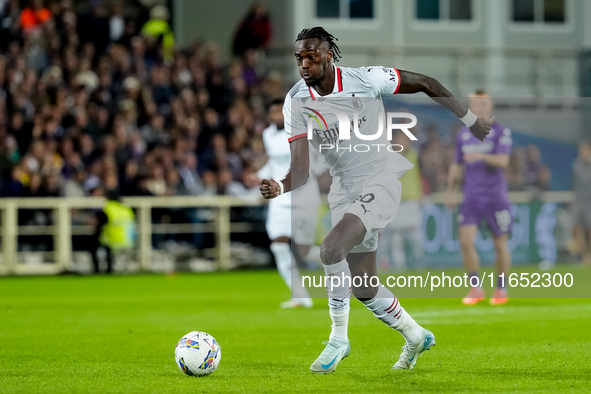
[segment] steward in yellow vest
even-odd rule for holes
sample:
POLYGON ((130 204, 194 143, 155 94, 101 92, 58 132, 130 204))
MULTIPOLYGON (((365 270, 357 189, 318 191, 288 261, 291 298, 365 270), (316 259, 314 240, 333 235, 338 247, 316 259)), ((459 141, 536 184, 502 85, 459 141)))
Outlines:
MULTIPOLYGON (((132 248, 135 242, 136 234, 135 216, 133 210, 129 207, 121 203, 117 193, 113 191, 108 191, 107 196, 108 200, 102 210, 96 211, 96 226, 95 231, 89 246, 95 273, 100 273, 99 260, 99 249, 104 249, 106 253, 107 267, 107 273, 113 273, 113 251, 132 248)), ((102 189, 98 195, 103 194, 102 189)))
POLYGON ((132 209, 116 200, 109 199, 102 211, 107 215, 107 223, 103 226, 100 238, 100 244, 108 247, 114 250, 121 249, 129 249, 134 246, 135 236, 135 216, 132 209))

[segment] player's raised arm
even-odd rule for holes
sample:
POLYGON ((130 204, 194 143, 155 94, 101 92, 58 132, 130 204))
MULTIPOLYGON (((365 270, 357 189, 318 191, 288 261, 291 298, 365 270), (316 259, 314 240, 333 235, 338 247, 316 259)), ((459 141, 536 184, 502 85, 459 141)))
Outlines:
POLYGON ((482 141, 489 133, 490 127, 494 119, 491 120, 479 118, 475 115, 446 89, 440 82, 433 78, 420 74, 402 70, 399 70, 400 74, 400 86, 397 93, 402 94, 411 94, 421 92, 425 93, 434 100, 454 113, 470 130, 475 137, 482 141))

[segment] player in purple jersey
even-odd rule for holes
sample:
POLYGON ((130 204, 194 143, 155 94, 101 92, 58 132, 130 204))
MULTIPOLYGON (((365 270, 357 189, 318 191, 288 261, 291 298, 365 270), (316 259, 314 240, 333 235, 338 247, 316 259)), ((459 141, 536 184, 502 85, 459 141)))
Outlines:
MULTIPOLYGON (((472 284, 476 284, 479 270, 479 257, 475 247, 475 237, 483 220, 486 222, 492 233, 496 255, 496 264, 499 274, 506 278, 511 262, 511 256, 507 245, 508 235, 511 230, 512 222, 511 207, 508 198, 508 189, 503 170, 508 166, 512 144, 511 131, 498 123, 492 123, 489 136, 484 142, 474 138, 469 129, 464 128, 458 132, 455 153, 455 162, 451 165, 448 176, 448 184, 446 196, 446 205, 454 211, 455 205, 453 191, 456 183, 464 171, 464 201, 461 206, 458 217, 459 229, 459 238, 464 264, 468 272, 472 284)), ((469 108, 479 117, 488 118, 492 110, 492 101, 486 92, 478 91, 471 96, 469 108)), ((485 299, 484 289, 474 285, 462 302, 467 305, 473 305, 485 299)), ((504 282, 500 276, 491 301, 492 305, 504 304, 507 300, 507 293, 504 287, 504 282)))
MULTIPOLYGON (((381 285, 377 276, 376 255, 378 232, 392 220, 400 202, 400 182, 396 171, 411 169, 411 164, 397 153, 386 154, 368 153, 363 156, 349 150, 322 152, 333 177, 329 202, 333 227, 321 245, 321 257, 326 276, 332 284, 327 285, 332 331, 323 351, 310 367, 311 372, 326 374, 334 371, 342 359, 348 356, 350 349, 347 331, 349 318, 351 292, 380 320, 403 335, 406 341, 401 354, 393 369, 413 369, 420 354, 435 344, 434 334, 417 324, 388 288, 381 285), (351 278, 369 278, 373 280, 357 282, 351 278)), ((435 79, 419 74, 387 67, 348 68, 335 66, 332 60, 338 60, 340 53, 335 37, 320 27, 302 30, 295 42, 294 55, 302 79, 288 93, 284 108, 286 129, 290 135, 291 161, 289 171, 282 180, 262 179, 260 190, 264 198, 271 199, 298 188, 306 183, 309 173, 309 146, 318 150, 319 139, 324 141, 331 136, 315 134, 309 141, 306 137, 306 114, 290 107, 292 100, 304 99, 312 112, 326 104, 337 106, 344 103, 337 98, 351 97, 353 107, 358 111, 372 111, 376 116, 360 125, 366 136, 376 132, 367 128, 378 123, 379 111, 373 111, 374 107, 355 101, 355 97, 371 98, 372 105, 381 104, 381 95, 424 93, 451 111, 465 123, 475 137, 483 141, 489 132, 491 121, 476 116, 435 79)), ((346 146, 347 139, 332 141, 346 146)), ((336 118, 330 121, 331 129, 336 118)), ((354 138, 361 140, 355 133, 354 138)))

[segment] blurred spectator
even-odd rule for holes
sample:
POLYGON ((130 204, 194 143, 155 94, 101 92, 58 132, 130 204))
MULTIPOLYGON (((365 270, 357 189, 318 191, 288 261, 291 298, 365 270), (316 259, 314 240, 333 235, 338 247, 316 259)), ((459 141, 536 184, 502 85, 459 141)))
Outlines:
POLYGON ((384 247, 381 253, 381 265, 400 270, 409 267, 417 268, 422 262, 423 253, 421 244, 422 240, 421 224, 422 220, 421 209, 421 201, 423 196, 421 184, 421 175, 419 169, 419 160, 418 153, 411 144, 413 142, 404 134, 400 132, 394 135, 393 143, 399 145, 396 149, 403 149, 399 152, 415 166, 400 178, 402 189, 401 200, 396 220, 392 222, 380 232, 380 242, 384 241, 384 247), (408 248, 410 253, 404 253, 408 248), (407 249, 404 245, 409 244, 407 249))
POLYGON ((260 183, 255 171, 252 169, 248 169, 243 172, 241 182, 233 180, 231 172, 227 169, 220 171, 220 189, 218 190, 218 194, 224 194, 242 197, 260 197, 260 192, 259 187, 260 183))
POLYGON ((9 44, 18 38, 21 24, 20 18, 21 12, 19 8, 19 0, 11 0, 5 1, 0 13, 0 50, 4 53, 7 51, 9 44))
MULTIPOLYGON (((132 248, 135 240, 135 216, 133 210, 120 202, 118 194, 113 191, 107 191, 106 194, 108 200, 102 210, 96 211, 94 222, 95 228, 94 234, 88 244, 92 257, 94 273, 100 273, 100 262, 99 249, 105 250, 107 266, 106 273, 113 273, 114 253, 118 250, 132 248)), ((100 196, 105 192, 100 188, 95 191, 94 196, 100 196)))
POLYGON ((234 36, 233 49, 234 54, 238 56, 243 56, 248 49, 255 49, 265 48, 270 41, 272 32, 270 19, 266 8, 264 4, 256 2, 251 7, 245 18, 241 22, 234 36))
POLYGON ((123 15, 124 9, 121 0, 114 0, 111 5, 111 10, 109 18, 109 29, 110 33, 109 36, 111 42, 116 42, 120 40, 124 35, 125 31, 125 20, 123 15))
POLYGON ((22 11, 20 15, 20 25, 23 30, 24 34, 30 33, 38 29, 51 18, 51 13, 48 9, 43 7, 43 0, 29 0, 29 6, 22 11))
POLYGON ((591 142, 584 141, 579 144, 579 152, 578 157, 573 166, 573 188, 575 199, 573 206, 573 219, 575 225, 573 229, 573 237, 577 244, 578 251, 582 256, 584 264, 591 265, 591 142))
POLYGON ((74 169, 71 179, 65 179, 62 184, 61 187, 60 195, 67 198, 80 198, 85 196, 85 192, 82 185, 86 176, 85 172, 80 166, 74 169))
POLYGON ((89 8, 88 11, 79 15, 77 24, 79 37, 81 43, 85 43, 89 42, 94 45, 96 54, 99 55, 103 53, 109 44, 110 36, 110 31, 109 20, 104 11, 101 0, 90 0, 88 4, 89 8))
POLYGON ((27 175, 22 165, 15 165, 11 171, 10 178, 4 182, 4 195, 8 197, 21 197, 25 188, 25 184, 30 185, 30 179, 27 175))
POLYGON ((539 147, 533 144, 526 147, 526 159, 524 179, 524 185, 526 190, 537 192, 549 190, 551 179, 551 172, 549 168, 543 164, 539 147))
POLYGON ((215 172, 211 171, 204 171, 202 177, 202 181, 204 189, 203 195, 207 196, 211 196, 216 195, 218 191, 217 188, 217 181, 216 177, 215 172))
MULTIPOLYGON (((168 195, 177 193, 193 195, 215 195, 219 193, 251 193, 250 170, 266 160, 260 137, 265 126, 264 103, 271 98, 285 96, 282 78, 275 73, 268 78, 261 70, 257 54, 251 51, 227 65, 222 62, 219 47, 214 43, 197 42, 184 49, 175 48, 167 8, 153 7, 147 23, 148 8, 140 9, 126 20, 121 0, 74 3, 68 0, 50 1, 44 9, 42 1, 32 1, 21 11, 18 0, 8 0, 0 10, 0 108, 0 196, 87 196, 105 189, 118 190, 121 195, 168 195), (39 15, 28 28, 20 25, 22 13, 25 21, 31 15, 39 15), (137 26, 143 26, 142 33, 137 32, 137 26)), ((257 8, 256 15, 263 16, 265 8, 257 8)))
POLYGON ((124 24, 124 28, 122 36, 114 43, 116 43, 128 48, 132 47, 132 40, 136 37, 137 25, 135 19, 126 18, 124 24))
POLYGON ((199 195, 204 193, 203 186, 201 180, 197 171, 197 156, 192 153, 188 153, 184 158, 181 164, 178 169, 179 175, 181 177, 183 184, 189 195, 199 195))
POLYGON ((505 171, 505 176, 508 185, 509 191, 519 191, 523 190, 525 174, 526 161, 526 157, 525 148, 521 147, 516 147, 511 154, 508 168, 505 171))
MULTIPOLYGON (((165 6, 159 5, 153 8, 150 13, 150 19, 141 27, 141 34, 149 39, 148 43, 149 51, 156 52, 160 43, 163 51, 162 55, 165 61, 168 62, 172 61, 173 56, 174 42, 175 42, 174 35, 170 26, 168 23, 169 16, 169 10, 165 6)), ((155 58, 157 57, 154 52, 150 55, 155 58)))
POLYGON ((431 193, 444 191, 446 187, 447 169, 451 163, 452 154, 446 154, 449 152, 453 153, 453 149, 450 146, 444 147, 438 133, 436 126, 430 123, 425 133, 419 133, 419 136, 424 135, 424 137, 419 139, 419 144, 423 138, 419 154, 419 161, 421 172, 424 177, 428 187, 427 193, 431 193))

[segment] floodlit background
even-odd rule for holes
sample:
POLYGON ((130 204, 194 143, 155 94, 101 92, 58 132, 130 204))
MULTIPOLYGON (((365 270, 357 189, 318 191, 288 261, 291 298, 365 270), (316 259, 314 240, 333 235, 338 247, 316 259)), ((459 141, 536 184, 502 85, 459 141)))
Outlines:
MULTIPOLYGON (((578 143, 589 137, 590 103, 580 98, 591 94, 591 2, 568 0, 280 0, 252 3, 236 0, 34 1, 0 0, 0 210, 2 214, 0 274, 90 272, 103 198, 115 192, 134 210, 135 233, 132 244, 114 250, 115 272, 156 271, 160 272, 225 270, 237 267, 273 267, 264 226, 266 209, 259 197, 256 172, 267 160, 260 135, 266 126, 265 107, 270 100, 283 97, 298 77, 292 53, 293 40, 302 28, 321 25, 339 39, 343 66, 380 65, 416 71, 437 78, 456 95, 465 97, 476 89, 486 89, 494 98, 496 119, 513 130, 514 149, 507 173, 517 223, 511 246, 515 263, 577 262, 580 256, 573 238, 573 222, 570 210, 572 174, 578 143)), ((421 186, 419 195, 411 197, 420 203, 421 212, 402 229, 384 230, 379 265, 385 269, 461 266, 453 213, 441 205, 447 169, 453 156, 453 138, 459 127, 457 119, 425 100, 393 98, 386 106, 412 108, 420 120, 414 131, 420 140, 410 147, 418 153, 417 166, 421 186)), ((484 261, 492 261, 491 243, 485 230, 477 242, 484 261)), ((322 206, 318 242, 330 227, 322 206)), ((330 182, 325 175, 320 183, 325 193, 330 182)))
MULTIPOLYGON (((258 3, 241 0, 0 0, 0 392, 97 392, 329 392, 588 391, 590 386, 591 272, 574 240, 573 173, 580 142, 591 137, 591 0, 268 0, 258 3), (476 89, 486 89, 493 96, 496 120, 512 129, 513 151, 506 174, 515 222, 509 243, 513 264, 507 305, 462 305, 467 289, 443 286, 441 292, 415 286, 391 288, 407 312, 437 336, 437 346, 421 356, 415 371, 391 371, 405 339, 376 319, 356 300, 352 300, 349 327, 352 351, 332 375, 311 375, 309 369, 331 331, 325 288, 315 288, 312 308, 281 309, 291 293, 276 270, 265 230, 266 203, 261 199, 255 174, 267 160, 261 136, 268 124, 264 109, 271 100, 283 97, 298 78, 292 51, 296 35, 305 27, 323 26, 338 38, 343 57, 338 66, 382 65, 432 75, 463 100, 476 89), (172 356, 182 335, 197 330, 213 334, 223 352, 218 371, 202 379, 185 376, 172 356), (111 256, 115 275, 92 275, 94 260, 104 273, 111 256), (532 283, 539 274, 538 288, 520 287, 516 276, 532 283), (574 285, 567 289, 566 276, 573 278, 574 285)), ((461 125, 456 117, 423 95, 385 99, 388 110, 410 111, 417 115, 416 141, 405 150, 416 166, 403 176, 403 201, 396 220, 381 233, 378 262, 382 280, 433 275, 464 275, 457 237, 456 214, 442 204, 446 175, 454 153, 453 140, 461 125)), ((486 277, 494 280, 493 249, 488 230, 483 230, 475 239, 486 277)), ((326 203, 318 207, 317 245, 331 227, 326 203)), ((312 251, 305 275, 321 275, 317 252, 312 251)), ((329 189, 329 176, 319 178, 323 194, 329 189)))

